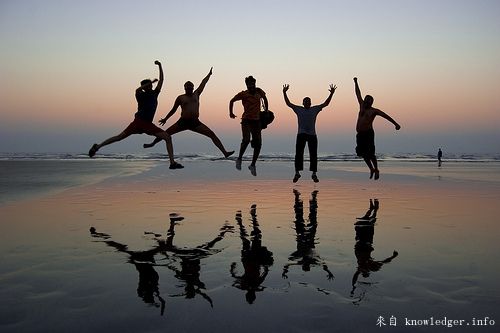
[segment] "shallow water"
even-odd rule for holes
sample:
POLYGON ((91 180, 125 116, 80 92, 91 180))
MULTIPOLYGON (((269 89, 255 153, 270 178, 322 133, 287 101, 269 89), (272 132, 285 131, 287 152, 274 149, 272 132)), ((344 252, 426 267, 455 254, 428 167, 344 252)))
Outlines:
POLYGON ((1 207, 0 332, 65 331, 186 332, 252 331, 275 332, 339 332, 378 329, 377 320, 382 316, 390 331, 426 331, 444 326, 408 326, 405 319, 454 319, 467 321, 453 331, 497 331, 497 326, 472 326, 487 317, 498 322, 500 266, 496 257, 500 250, 498 222, 500 190, 499 184, 464 179, 403 176, 404 169, 384 174, 380 182, 368 182, 365 173, 325 168, 320 173, 321 183, 314 185, 306 173, 296 186, 288 179, 292 166, 275 163, 260 166, 258 178, 234 171, 231 163, 220 162, 189 164, 185 173, 173 173, 160 164, 140 174, 110 179, 39 198, 6 204, 1 207), (391 317, 396 320, 396 326, 390 326, 391 317))

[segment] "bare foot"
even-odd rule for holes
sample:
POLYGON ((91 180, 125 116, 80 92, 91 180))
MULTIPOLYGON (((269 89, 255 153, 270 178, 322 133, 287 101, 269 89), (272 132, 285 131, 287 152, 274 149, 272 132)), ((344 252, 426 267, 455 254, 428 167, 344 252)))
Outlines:
POLYGON ((93 144, 93 146, 91 148, 88 153, 89 157, 91 157, 91 158, 95 155, 99 148, 97 144, 93 144))
POLYGON ((234 151, 229 151, 225 153, 224 154, 225 158, 227 158, 234 154, 234 151))
POLYGON ((375 170, 374 171, 374 179, 377 180, 379 179, 379 170, 377 169, 375 170))

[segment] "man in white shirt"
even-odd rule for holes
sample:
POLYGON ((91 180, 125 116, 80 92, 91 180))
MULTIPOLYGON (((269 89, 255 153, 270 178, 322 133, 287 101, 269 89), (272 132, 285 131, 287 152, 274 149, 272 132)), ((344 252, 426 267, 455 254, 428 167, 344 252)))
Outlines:
POLYGON ((308 96, 303 99, 303 106, 294 105, 290 101, 287 94, 290 85, 286 84, 283 87, 283 93, 286 104, 296 113, 298 121, 298 132, 296 142, 295 167, 296 172, 292 182, 296 183, 301 176, 300 171, 303 171, 304 149, 307 142, 310 158, 310 171, 312 171, 312 178, 315 183, 319 182, 317 175, 317 153, 318 141, 315 129, 316 118, 319 112, 324 108, 328 106, 337 87, 331 84, 329 89, 330 94, 323 104, 311 106, 311 100, 308 96))

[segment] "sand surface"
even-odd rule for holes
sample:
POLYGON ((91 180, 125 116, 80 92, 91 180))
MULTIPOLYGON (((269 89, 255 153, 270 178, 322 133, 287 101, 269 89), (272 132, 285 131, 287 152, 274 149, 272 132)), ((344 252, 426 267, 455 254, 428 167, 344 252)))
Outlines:
MULTIPOLYGON (((445 329, 441 326, 408 326, 405 319, 464 320, 454 331, 498 331, 498 325, 476 327, 480 320, 500 320, 499 253, 500 182, 496 175, 486 178, 484 169, 499 166, 459 166, 439 169, 429 164, 384 164, 380 181, 370 181, 362 163, 320 165, 320 183, 314 184, 306 171, 297 184, 292 184, 293 164, 276 162, 258 164, 258 177, 251 176, 244 163, 242 171, 234 170, 234 162, 220 160, 209 162, 187 162, 184 170, 170 171, 164 163, 113 165, 116 175, 106 173, 64 188, 39 194, 6 199, 0 207, 0 299, 0 332, 76 331, 169 332, 307 332, 364 331, 378 328, 377 321, 381 316, 391 331, 412 332, 445 329)), ((78 174, 79 166, 58 165, 62 174, 78 174)))

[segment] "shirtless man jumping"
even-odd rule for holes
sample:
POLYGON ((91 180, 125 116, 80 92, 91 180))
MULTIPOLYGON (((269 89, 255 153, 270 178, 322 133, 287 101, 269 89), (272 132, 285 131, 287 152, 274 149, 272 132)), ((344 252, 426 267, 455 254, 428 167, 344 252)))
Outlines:
MULTIPOLYGON (((177 97, 171 110, 164 118, 160 119, 159 124, 164 125, 169 118, 176 112, 179 106, 181 107, 181 115, 180 119, 166 130, 167 134, 172 135, 185 130, 189 130, 209 137, 212 141, 220 150, 226 158, 232 155, 235 151, 227 151, 220 140, 213 131, 199 120, 199 102, 200 96, 203 91, 206 84, 212 74, 212 67, 207 75, 201 82, 196 90, 194 90, 194 84, 190 81, 188 81, 184 84, 185 94, 181 95, 177 97)), ((159 139, 155 139, 152 143, 143 145, 144 148, 150 148, 160 141, 159 139)))
POLYGON ((376 116, 381 116, 393 124, 398 131, 401 127, 395 120, 381 110, 372 107, 372 105, 374 100, 372 96, 368 95, 367 94, 363 100, 356 76, 354 79, 356 96, 360 107, 356 127, 357 134, 356 135, 356 144, 357 142, 356 151, 357 155, 363 158, 370 170, 370 179, 374 178, 375 180, 379 179, 379 172, 377 160, 375 153, 373 122, 376 116))

